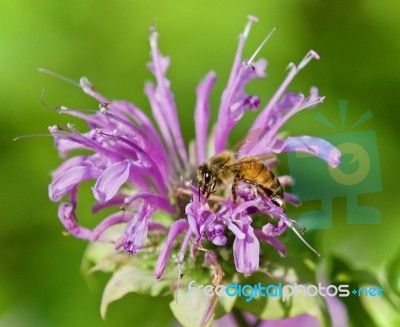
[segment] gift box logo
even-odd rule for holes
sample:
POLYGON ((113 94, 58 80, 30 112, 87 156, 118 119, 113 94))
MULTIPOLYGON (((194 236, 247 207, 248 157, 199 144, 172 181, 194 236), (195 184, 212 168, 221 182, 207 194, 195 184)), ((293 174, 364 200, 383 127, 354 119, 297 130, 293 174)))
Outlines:
POLYGON ((330 228, 332 224, 332 198, 345 196, 347 201, 347 224, 378 224, 381 220, 381 213, 377 208, 359 204, 360 197, 364 194, 380 192, 382 188, 376 135, 373 130, 353 132, 351 130, 372 117, 372 113, 368 110, 350 127, 350 132, 343 133, 346 121, 347 101, 342 99, 339 104, 341 123, 340 129, 335 126, 322 114, 318 114, 316 119, 322 123, 339 132, 338 133, 322 137, 337 147, 342 152, 341 163, 338 168, 332 169, 319 159, 311 155, 300 152, 288 154, 289 171, 295 180, 292 190, 302 201, 321 200, 321 208, 315 211, 307 212, 301 215, 299 219, 307 228, 318 229, 330 228))

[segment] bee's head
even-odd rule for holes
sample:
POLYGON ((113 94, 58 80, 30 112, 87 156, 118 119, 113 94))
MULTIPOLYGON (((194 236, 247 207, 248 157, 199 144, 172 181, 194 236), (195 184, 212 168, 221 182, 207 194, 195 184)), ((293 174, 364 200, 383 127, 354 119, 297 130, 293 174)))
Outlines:
POLYGON ((205 201, 208 201, 207 200, 210 195, 210 194, 214 192, 217 184, 217 179, 215 175, 207 163, 200 165, 197 171, 197 178, 199 186, 199 192, 205 196, 205 201))

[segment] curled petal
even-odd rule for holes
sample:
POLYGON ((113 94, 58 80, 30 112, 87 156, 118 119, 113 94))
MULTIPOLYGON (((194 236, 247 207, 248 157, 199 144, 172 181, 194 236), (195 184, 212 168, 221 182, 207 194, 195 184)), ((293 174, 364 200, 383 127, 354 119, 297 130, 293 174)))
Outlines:
POLYGON ((283 219, 281 219, 278 224, 278 226, 274 226, 273 224, 269 223, 263 226, 262 231, 265 235, 270 236, 278 236, 284 233, 286 230, 288 226, 287 225, 283 219))
POLYGON ((81 239, 90 240, 92 237, 92 231, 86 228, 79 226, 76 218, 74 206, 68 203, 60 203, 58 211, 58 216, 60 220, 68 232, 74 236, 81 239))
POLYGON ((299 137, 289 137, 285 139, 282 148, 281 152, 304 152, 312 154, 322 159, 327 162, 330 166, 334 168, 338 167, 340 163, 341 153, 337 148, 327 141, 323 139, 307 136, 303 136, 299 137))
POLYGON ((161 278, 167 264, 170 252, 173 244, 176 238, 181 234, 188 230, 189 226, 186 220, 182 219, 179 219, 172 224, 169 231, 166 241, 159 255, 155 270, 155 278, 157 279, 161 278))
POLYGON ((103 172, 97 180, 95 185, 93 188, 93 192, 94 196, 100 203, 108 201, 117 193, 119 189, 127 180, 129 176, 130 165, 129 161, 125 160, 126 161, 118 162, 110 166, 105 170, 103 172))

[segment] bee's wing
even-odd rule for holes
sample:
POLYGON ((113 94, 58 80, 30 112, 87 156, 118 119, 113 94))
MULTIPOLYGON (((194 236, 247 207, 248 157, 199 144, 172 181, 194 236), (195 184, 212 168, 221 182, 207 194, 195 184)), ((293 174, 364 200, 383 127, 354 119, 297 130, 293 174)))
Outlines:
POLYGON ((273 159, 275 158, 275 154, 271 153, 269 154, 263 154, 251 156, 247 156, 230 163, 226 164, 227 167, 231 168, 235 167, 239 167, 244 164, 247 163, 255 161, 264 161, 268 160, 273 159))
MULTIPOLYGON (((252 158, 256 159, 258 161, 264 161, 274 159, 276 159, 276 154, 272 153, 266 153, 264 154, 260 154, 252 156, 252 158)), ((245 156, 244 159, 246 158, 245 156)))
MULTIPOLYGON (((243 152, 245 152, 258 142, 263 132, 263 128, 258 128, 249 132, 246 137, 234 145, 229 151, 234 154, 236 158, 243 152)), ((275 154, 271 153, 261 154, 255 155, 245 156, 232 162, 226 165, 229 167, 239 167, 243 164, 248 163, 254 161, 263 161, 270 160, 275 158, 275 154)))
POLYGON ((256 144, 260 137, 263 131, 263 129, 262 128, 258 128, 251 131, 240 141, 233 146, 233 147, 229 150, 237 156, 241 153, 239 152, 243 152, 249 149, 254 145, 256 144))

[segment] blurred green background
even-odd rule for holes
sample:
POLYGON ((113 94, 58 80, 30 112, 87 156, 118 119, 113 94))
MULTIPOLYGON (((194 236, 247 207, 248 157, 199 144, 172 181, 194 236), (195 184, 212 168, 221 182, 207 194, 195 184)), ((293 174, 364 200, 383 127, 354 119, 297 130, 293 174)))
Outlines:
MULTIPOLYGON (((251 84, 249 91, 260 96, 264 105, 285 77, 287 64, 292 61, 298 63, 310 48, 320 53, 321 60, 310 64, 291 85, 290 90, 307 92, 310 85, 316 85, 327 100, 315 110, 303 112, 285 126, 294 135, 327 135, 333 132, 315 120, 316 112, 323 112, 336 126, 340 123, 338 101, 345 98, 349 101, 347 118, 352 124, 369 108, 374 116, 357 129, 376 131, 381 176, 383 188, 381 192, 362 196, 360 202, 379 209, 383 217, 379 225, 350 225, 346 223, 346 197, 334 198, 333 228, 320 232, 324 254, 334 253, 361 267, 379 273, 399 250, 400 206, 398 200, 399 174, 397 170, 399 131, 400 41, 399 1, 358 0, 354 1, 290 0, 192 1, 174 0, 163 1, 141 0, 94 1, 4 0, 0 2, 0 136, 1 216, 0 225, 0 326, 76 326, 84 323, 89 326, 133 325, 138 326, 174 326, 174 321, 168 307, 169 298, 153 300, 149 297, 130 295, 111 305, 106 321, 102 321, 99 312, 102 291, 108 276, 98 275, 94 283, 88 283, 80 272, 80 263, 86 245, 84 241, 62 236, 62 227, 57 218, 57 205, 48 201, 47 190, 51 171, 60 163, 50 137, 34 138, 12 142, 14 136, 47 132, 47 126, 74 120, 60 115, 40 104, 41 89, 46 88, 45 100, 52 106, 63 105, 73 108, 97 108, 97 104, 76 87, 38 72, 37 68, 44 67, 76 80, 86 75, 101 93, 111 99, 128 99, 149 113, 149 106, 143 92, 144 82, 151 77, 144 64, 149 61, 148 28, 155 23, 159 31, 161 52, 173 58, 169 73, 186 141, 195 137, 192 122, 196 85, 211 68, 218 73, 218 82, 212 94, 213 119, 215 119, 220 96, 228 76, 237 44, 237 38, 245 23, 247 14, 258 16, 261 22, 254 26, 245 50, 247 58, 270 30, 277 25, 278 30, 260 54, 269 60, 268 79, 251 84)), ((251 113, 235 131, 235 138, 239 139, 254 117, 251 113)), ((88 216, 81 219, 84 224, 93 226, 97 218, 88 216)), ((311 206, 288 211, 294 217, 311 206)), ((287 173, 287 161, 282 157, 282 171, 287 173)))

